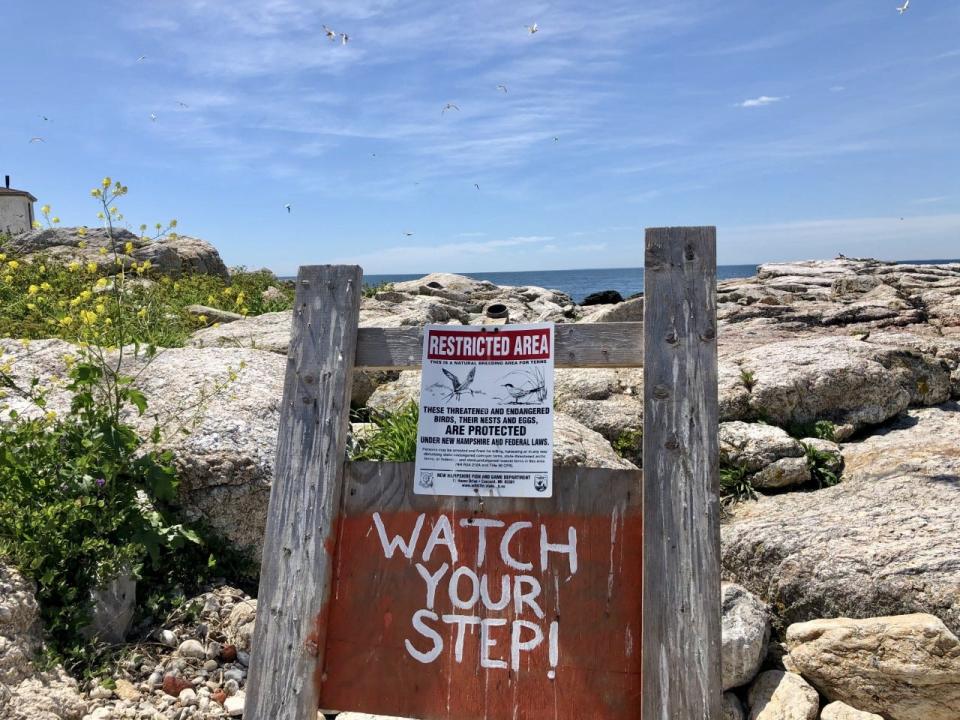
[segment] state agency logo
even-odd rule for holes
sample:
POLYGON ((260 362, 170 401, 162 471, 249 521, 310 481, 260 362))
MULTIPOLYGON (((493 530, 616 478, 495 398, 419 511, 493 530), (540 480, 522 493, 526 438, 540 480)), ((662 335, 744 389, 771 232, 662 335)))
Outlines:
POLYGON ((546 490, 548 486, 546 474, 539 474, 535 476, 534 485, 535 490, 542 493, 546 490))
POLYGON ((432 488, 434 485, 434 473, 430 471, 422 471, 421 474, 419 483, 421 487, 428 488, 432 488))

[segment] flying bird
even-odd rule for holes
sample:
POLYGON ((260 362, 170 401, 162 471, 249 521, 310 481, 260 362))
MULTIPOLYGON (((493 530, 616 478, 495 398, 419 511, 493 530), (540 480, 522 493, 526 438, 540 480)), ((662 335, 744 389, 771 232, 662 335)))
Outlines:
POLYGON ((501 90, 505 93, 509 92, 506 86, 502 84, 498 84, 496 87, 501 90))
POLYGON ((323 24, 324 31, 327 38, 332 41, 336 41, 337 37, 337 33, 332 29, 323 24))
POLYGON ((151 121, 156 122, 157 118, 157 116, 155 113, 151 113, 149 117, 150 117, 151 121))
POLYGON ((408 237, 413 235, 414 233, 412 232, 406 231, 405 230, 404 235, 408 237))
POLYGON ((345 33, 340 33, 341 43, 342 45, 346 45, 348 43, 349 39, 349 35, 345 33))
POLYGON ((473 392, 470 387, 475 377, 477 367, 473 367, 467 374, 462 382, 455 374, 444 368, 440 368, 444 374, 451 382, 451 390, 446 399, 454 397, 459 400, 462 393, 469 392, 472 396, 473 392))
POLYGON ((910 0, 905 0, 903 5, 896 8, 899 14, 902 15, 909 9, 910 0))
POLYGON ((35 143, 40 142, 45 143, 45 139, 41 137, 32 137, 29 141, 29 143, 35 143))
POLYGON ((147 57, 146 55, 142 55, 137 58, 136 62, 141 62, 147 59, 147 57))
POLYGON ((475 188, 479 191, 480 190, 480 186, 476 183, 474 183, 475 188))
POLYGON ((553 138, 554 142, 558 142, 559 141, 559 137, 555 136, 553 138))
POLYGON ((525 26, 528 30, 531 35, 537 33, 539 29, 538 26, 538 22, 537 24, 536 22, 531 25, 525 26))
POLYGON ((41 118, 45 121, 50 121, 48 117, 44 115, 41 115, 41 118))
POLYGON ((443 114, 448 110, 455 110, 460 111, 460 109, 456 104, 452 103, 447 103, 444 107, 442 111, 442 115, 443 114))
POLYGON ((189 108, 189 105, 181 101, 177 101, 177 105, 183 108, 189 108))
POLYGON ((285 209, 287 210, 288 214, 291 213, 291 203, 290 205, 289 203, 284 205, 285 209))

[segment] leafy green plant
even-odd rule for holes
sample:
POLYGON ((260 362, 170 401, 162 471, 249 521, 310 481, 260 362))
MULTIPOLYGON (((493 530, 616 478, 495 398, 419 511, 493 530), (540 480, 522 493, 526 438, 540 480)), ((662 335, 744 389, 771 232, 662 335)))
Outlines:
POLYGON ((416 454, 416 446, 419 409, 417 403, 411 402, 393 412, 371 412, 370 421, 376 427, 356 440, 350 454, 351 460, 370 460, 400 462, 414 461, 416 454))
POLYGON ((752 391, 756 384, 755 373, 749 369, 741 368, 740 373, 740 380, 742 385, 746 388, 748 392, 752 392, 752 391))
POLYGON ((382 283, 368 284, 364 284, 362 290, 362 296, 366 298, 371 298, 381 292, 386 292, 393 291, 394 288, 394 284, 389 282, 380 282, 382 283))
POLYGON ((614 450, 619 456, 629 460, 638 465, 642 464, 642 452, 643 430, 642 429, 628 429, 623 432, 611 443, 614 450))
POLYGON ((720 481, 720 493, 722 505, 727 506, 744 501, 757 499, 757 495, 752 485, 748 471, 744 466, 738 465, 731 466, 721 466, 719 473, 720 481))
POLYGON ((811 444, 801 443, 804 449, 807 465, 811 473, 812 480, 816 482, 819 488, 829 487, 839 483, 842 470, 842 458, 835 453, 818 449, 811 444))
POLYGON ((832 441, 831 442, 835 441, 836 424, 828 420, 819 420, 812 422, 791 424, 786 429, 791 436, 798 439, 811 438, 815 438, 832 441))

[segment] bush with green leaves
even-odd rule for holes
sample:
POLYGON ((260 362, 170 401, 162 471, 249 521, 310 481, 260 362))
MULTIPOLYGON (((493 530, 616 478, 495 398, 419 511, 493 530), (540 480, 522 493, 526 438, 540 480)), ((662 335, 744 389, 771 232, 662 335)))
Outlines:
POLYGON ((721 505, 727 506, 744 501, 757 499, 757 494, 752 484, 750 474, 744 466, 738 465, 721 465, 719 472, 721 505))
POLYGON ((350 459, 355 460, 371 460, 387 462, 407 462, 415 460, 419 409, 417 403, 411 402, 393 412, 384 411, 370 413, 369 420, 374 426, 370 431, 363 434, 355 440, 350 452, 350 459))
POLYGON ((816 482, 819 488, 829 487, 839 483, 843 465, 842 457, 833 452, 817 449, 813 444, 801 443, 805 452, 806 462, 811 474, 811 479, 816 482))
MULTIPOLYGON (((35 257, 26 262, 3 256, 0 263, 0 335, 24 338, 55 336, 74 342, 73 350, 63 358, 68 377, 24 380, 15 370, 16 359, 0 357, 0 559, 11 561, 36 582, 39 604, 54 656, 72 668, 89 673, 102 648, 82 638, 91 617, 93 591, 129 569, 141 582, 138 592, 152 611, 170 604, 164 599, 196 588, 218 572, 224 557, 235 571, 243 565, 220 544, 177 519, 174 504, 178 484, 170 453, 159 450, 163 430, 158 420, 147 434, 139 435, 129 420, 147 411, 147 398, 136 386, 136 375, 149 365, 163 339, 185 336, 164 314, 172 305, 193 302, 198 294, 218 288, 210 278, 168 279, 146 287, 130 282, 150 269, 147 261, 128 272, 121 262, 112 278, 98 278, 90 267, 59 267, 35 257), (175 294, 162 295, 170 286, 175 294)), ((114 203, 126 193, 126 187, 107 179, 91 193, 104 208, 98 213, 113 240, 113 218, 122 218, 114 203)), ((202 392, 200 398, 182 398, 184 409, 195 408, 210 396, 202 392)), ((240 290, 230 284, 220 290, 236 306, 240 290)), ((266 279, 250 273, 249 291, 265 284, 266 279)), ((112 245, 116 259, 126 249, 112 245)))
POLYGON ((642 428, 638 429, 626 429, 611 443, 614 450, 620 457, 627 459, 639 466, 642 466, 642 454, 643 432, 642 428))

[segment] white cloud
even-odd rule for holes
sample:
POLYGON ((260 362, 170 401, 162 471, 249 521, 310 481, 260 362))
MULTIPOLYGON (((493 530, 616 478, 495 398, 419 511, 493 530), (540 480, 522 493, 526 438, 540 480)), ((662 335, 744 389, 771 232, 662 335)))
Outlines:
POLYGON ((925 204, 933 204, 942 202, 948 198, 945 196, 933 196, 929 197, 919 198, 912 201, 912 203, 920 205, 925 204))
POLYGON ((747 108, 764 106, 779 102, 785 99, 788 96, 769 96, 763 95, 756 98, 748 99, 739 104, 739 107, 747 108))
POLYGON ((845 86, 841 85, 834 85, 829 88, 830 92, 839 93, 837 92, 842 92, 846 89, 845 86))

